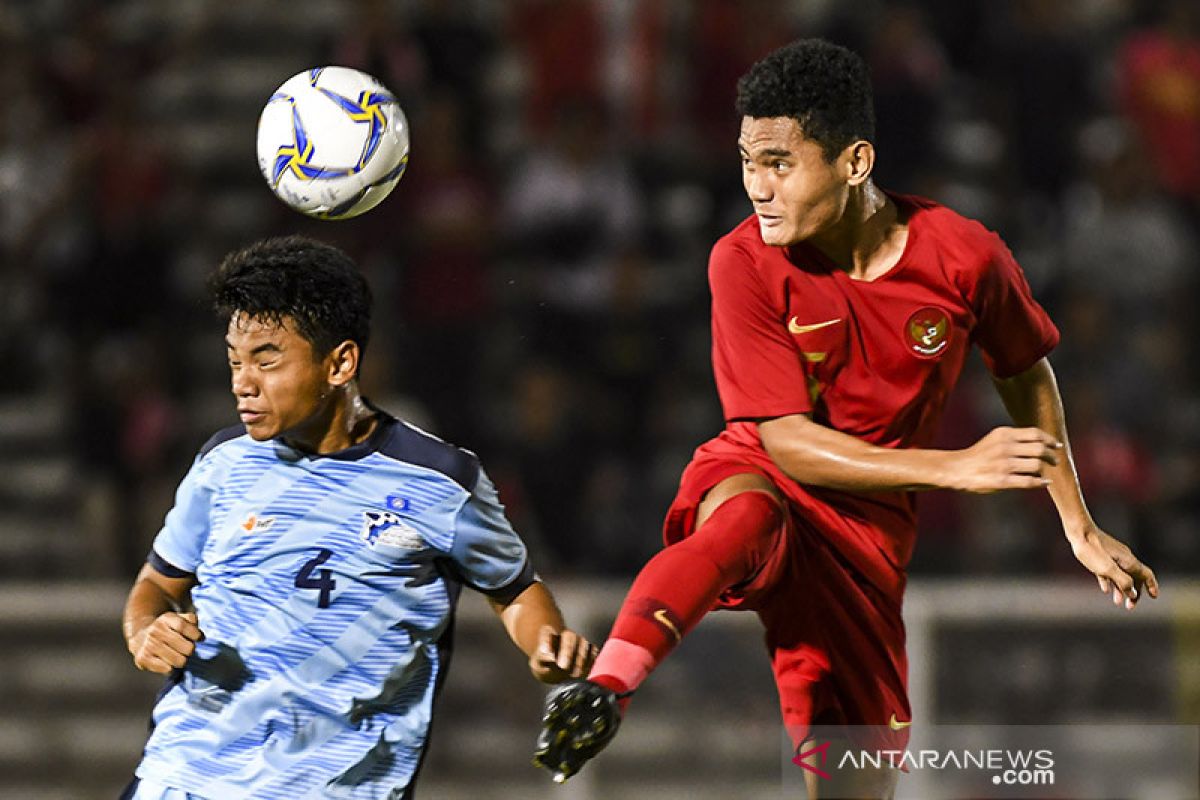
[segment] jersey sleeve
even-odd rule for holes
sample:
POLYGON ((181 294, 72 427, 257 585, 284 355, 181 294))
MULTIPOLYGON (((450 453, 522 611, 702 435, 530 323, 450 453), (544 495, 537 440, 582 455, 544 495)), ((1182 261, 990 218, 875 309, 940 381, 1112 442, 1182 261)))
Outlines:
POLYGON ((157 570, 172 577, 181 577, 195 573, 200 564, 202 552, 210 526, 210 512, 213 496, 213 489, 209 479, 211 464, 202 454, 196 460, 178 487, 174 505, 166 516, 163 527, 155 538, 149 561, 157 570))
POLYGON ((978 277, 972 302, 977 321, 973 336, 979 346, 988 369, 998 378, 1011 377, 1027 370, 1054 349, 1059 341, 1059 332, 1047 314, 1034 298, 1023 272, 1010 251, 1000 239, 992 234, 993 245, 988 259, 978 277))
POLYGON ((812 411, 803 360, 786 328, 786 322, 772 304, 766 287, 754 266, 752 256, 735 243, 723 239, 713 248, 709 264, 709 276, 712 300, 713 365, 715 378, 726 421, 769 418, 812 411))
POLYGON ((525 544, 509 523, 495 487, 485 472, 481 469, 470 495, 458 513, 451 556, 465 583, 502 602, 509 602, 536 580, 525 544))

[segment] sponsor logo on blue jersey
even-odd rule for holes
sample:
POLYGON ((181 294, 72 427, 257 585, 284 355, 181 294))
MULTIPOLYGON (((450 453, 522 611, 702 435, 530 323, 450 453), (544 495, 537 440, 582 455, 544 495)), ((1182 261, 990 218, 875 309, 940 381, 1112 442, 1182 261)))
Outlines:
POLYGON ((241 525, 243 529, 249 532, 255 532, 267 530, 275 523, 275 517, 264 517, 260 516, 256 513, 251 513, 241 525))

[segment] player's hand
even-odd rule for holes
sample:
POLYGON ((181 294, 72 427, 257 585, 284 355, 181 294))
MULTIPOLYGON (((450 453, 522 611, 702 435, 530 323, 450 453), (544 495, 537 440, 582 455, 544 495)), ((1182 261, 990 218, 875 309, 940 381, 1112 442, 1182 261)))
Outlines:
POLYGON ((1062 455, 1062 443, 1049 434, 1037 428, 998 427, 990 432, 969 448, 958 451, 949 466, 948 487, 961 491, 983 494, 1012 489, 1034 489, 1047 487, 1051 481, 1043 476, 1044 468, 1055 466, 1062 455))
POLYGON ((544 683, 558 683, 571 678, 581 678, 586 677, 598 652, 598 648, 583 637, 568 628, 558 632, 551 626, 545 625, 540 628, 537 648, 529 661, 530 669, 535 678, 544 683))
POLYGON ((195 651, 195 643, 203 639, 203 634, 199 628, 196 614, 192 612, 185 613, 165 612, 130 637, 128 647, 138 669, 167 675, 174 669, 183 667, 187 659, 195 651))
POLYGON ((1126 545, 1097 528, 1093 528, 1072 540, 1073 553, 1080 563, 1096 576, 1101 591, 1107 594, 1111 593, 1114 604, 1119 606, 1123 603, 1127 609, 1133 609, 1145 590, 1153 599, 1159 596, 1159 586, 1153 571, 1139 560, 1126 545))

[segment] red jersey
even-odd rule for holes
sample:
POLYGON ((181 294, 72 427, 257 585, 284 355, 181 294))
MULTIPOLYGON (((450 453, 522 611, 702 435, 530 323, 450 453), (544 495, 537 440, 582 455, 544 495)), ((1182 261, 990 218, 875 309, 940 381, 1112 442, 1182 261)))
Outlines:
POLYGON ((763 450, 754 420, 805 413, 821 424, 883 447, 928 447, 948 396, 958 378, 971 344, 978 344, 988 368, 998 377, 1011 377, 1031 367, 1058 344, 1058 331, 1037 302, 1011 253, 995 233, 923 197, 893 196, 902 218, 908 217, 908 240, 900 259, 890 271, 872 281, 854 280, 811 246, 777 247, 763 244, 756 217, 751 216, 714 245, 710 261, 714 372, 727 426, 720 439, 766 469, 800 508, 865 575, 890 592, 900 589, 915 537, 915 497, 909 492, 851 493, 798 485, 781 474, 763 450))

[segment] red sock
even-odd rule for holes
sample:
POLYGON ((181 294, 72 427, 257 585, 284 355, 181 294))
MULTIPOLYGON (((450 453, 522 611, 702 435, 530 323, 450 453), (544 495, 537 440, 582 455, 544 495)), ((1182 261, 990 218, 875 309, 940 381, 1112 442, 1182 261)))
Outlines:
POLYGON ((723 591, 749 578, 764 562, 782 529, 783 513, 775 499, 760 491, 740 493, 722 503, 703 525, 689 537, 665 548, 650 560, 636 578, 622 606, 609 637, 597 659, 589 679, 621 694, 635 689, 697 623, 708 612, 723 591))

